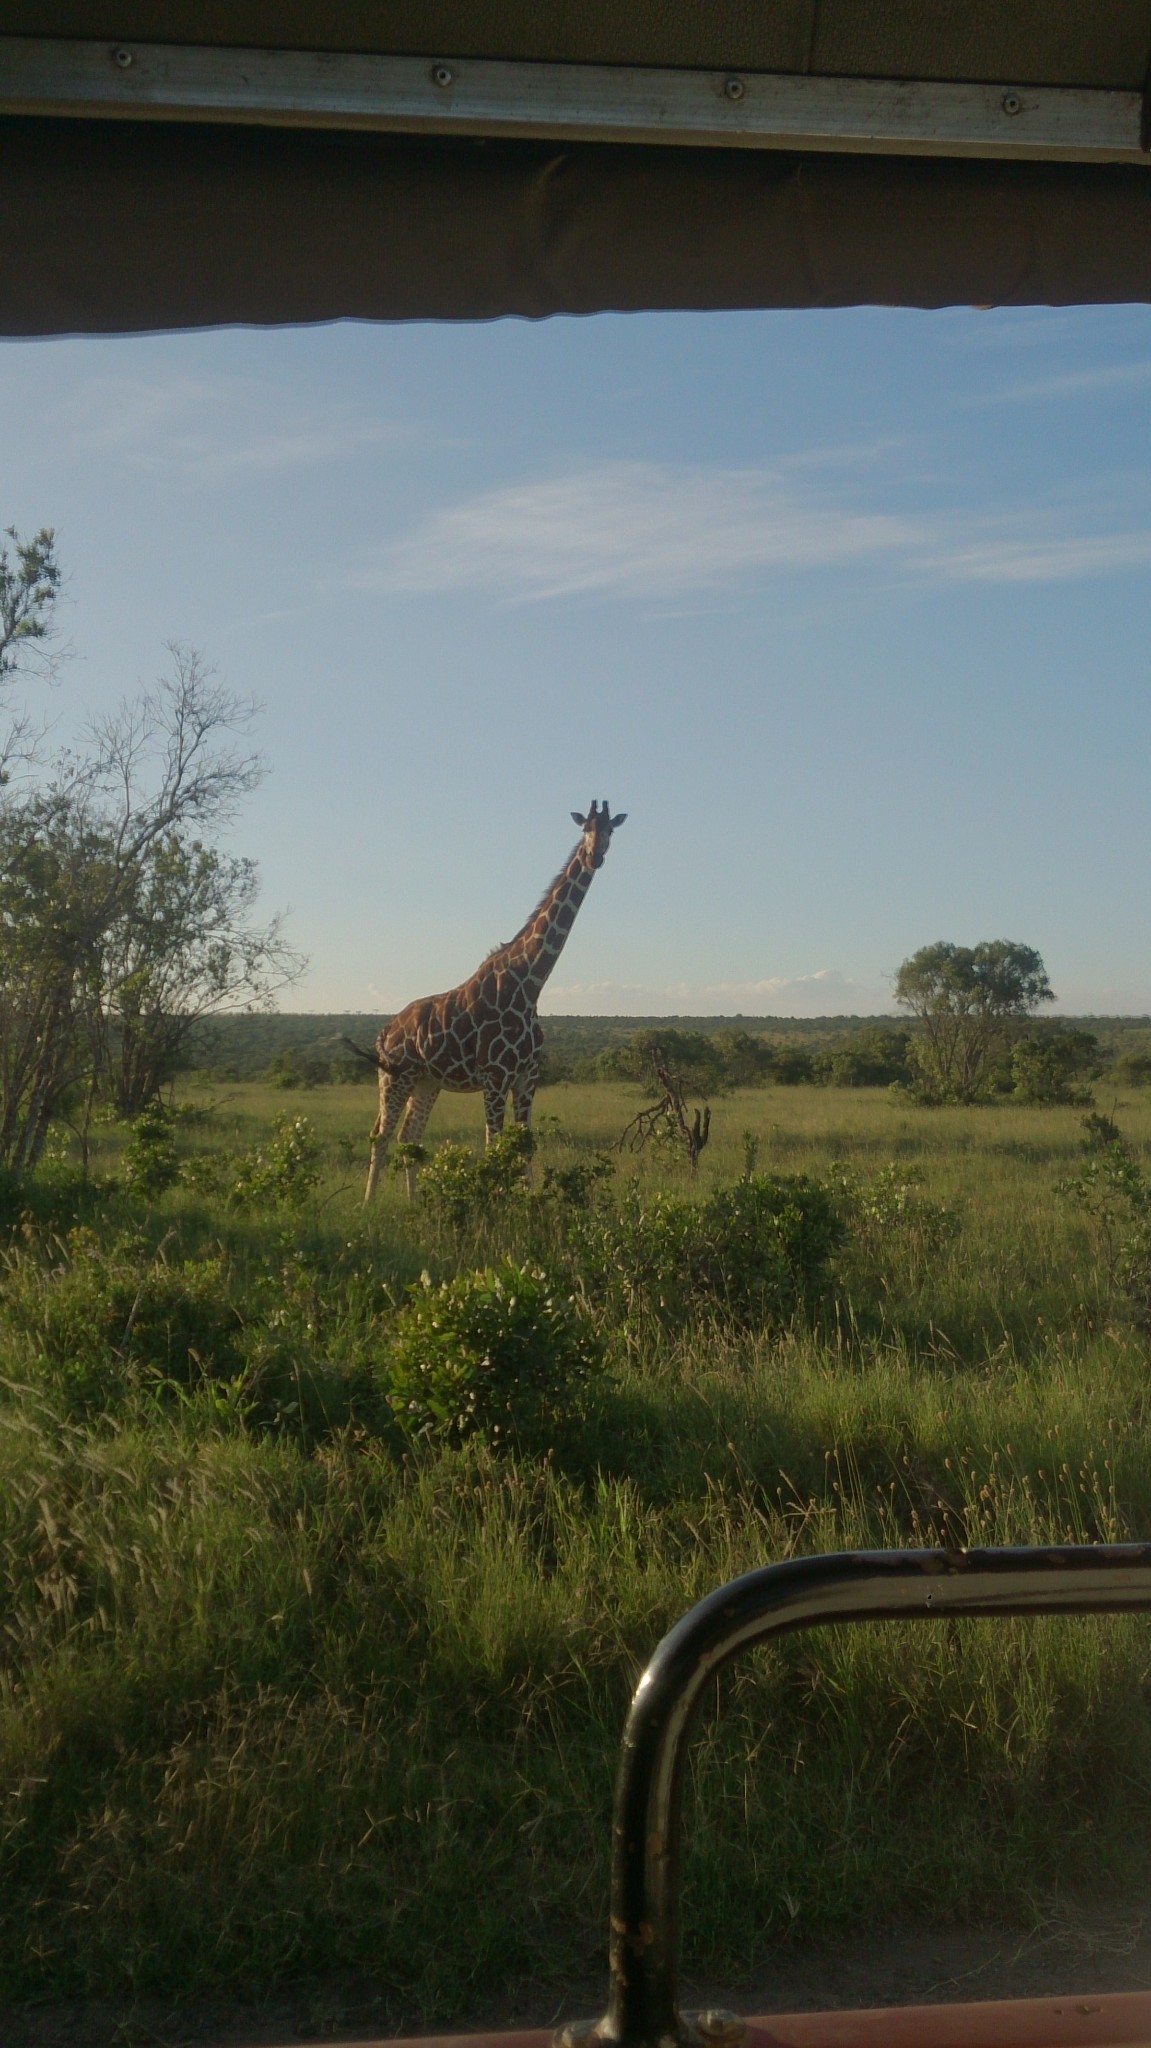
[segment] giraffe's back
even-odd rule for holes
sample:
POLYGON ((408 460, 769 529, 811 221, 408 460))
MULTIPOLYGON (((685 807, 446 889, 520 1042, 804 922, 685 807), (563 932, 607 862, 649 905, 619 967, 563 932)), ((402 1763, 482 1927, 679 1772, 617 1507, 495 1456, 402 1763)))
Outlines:
POLYGON ((425 1073, 448 1089, 469 1090, 481 1087, 485 1076, 500 1072, 511 1078, 538 1059, 541 1035, 533 1004, 495 962, 486 962, 472 980, 453 990, 415 1001, 396 1015, 377 1037, 377 1051, 383 1065, 398 1077, 408 1071, 425 1073))

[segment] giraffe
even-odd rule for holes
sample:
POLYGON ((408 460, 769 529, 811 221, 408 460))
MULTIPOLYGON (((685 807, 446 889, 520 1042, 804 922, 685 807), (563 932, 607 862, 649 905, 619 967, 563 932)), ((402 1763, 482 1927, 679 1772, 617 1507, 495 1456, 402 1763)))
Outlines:
MULTIPOLYGON (((598 810, 594 800, 587 816, 571 813, 582 834, 575 849, 523 927, 509 943, 491 952, 471 977, 451 991, 412 1002, 392 1019, 375 1040, 380 1109, 371 1135, 371 1154, 365 1201, 371 1200, 392 1139, 414 1144, 420 1140, 440 1091, 483 1092, 487 1143, 502 1131, 509 1092, 516 1121, 529 1130, 543 1041, 536 1011, 539 995, 558 958, 596 870, 602 866, 614 830, 624 822, 626 814, 611 815, 606 799, 598 810)), ((408 1198, 414 1196, 416 1170, 413 1164, 407 1168, 408 1198)))

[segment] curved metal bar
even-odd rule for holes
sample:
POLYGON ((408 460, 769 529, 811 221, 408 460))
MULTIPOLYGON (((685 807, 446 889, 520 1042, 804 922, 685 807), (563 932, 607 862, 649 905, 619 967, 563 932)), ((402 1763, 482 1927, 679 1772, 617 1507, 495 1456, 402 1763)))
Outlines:
MULTIPOLYGON (((689 1725, 706 1682, 739 1651, 782 1633, 835 1622, 943 1617, 1046 1614, 1151 1609, 1151 1544, 956 1551, 928 1550, 848 1553, 793 1560, 746 1574, 698 1603, 660 1643, 637 1686, 623 1737, 614 1801, 610 1947, 611 1989, 608 2011, 593 2028, 577 2032, 627 2048, 667 2048, 694 2038, 679 2013, 677 1987, 682 1783, 689 1725)), ((718 2016, 703 2038, 734 2038, 718 2016)))

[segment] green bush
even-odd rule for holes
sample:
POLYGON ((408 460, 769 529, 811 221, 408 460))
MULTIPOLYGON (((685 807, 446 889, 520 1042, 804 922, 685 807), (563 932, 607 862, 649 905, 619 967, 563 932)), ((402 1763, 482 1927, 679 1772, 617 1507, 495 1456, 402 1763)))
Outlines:
MULTIPOLYGON (((421 1169, 418 1187, 420 1205, 432 1220, 457 1237, 480 1227, 494 1211, 505 1209, 526 1194, 525 1168, 533 1150, 530 1131, 515 1123, 490 1142, 481 1154, 451 1140, 444 1143, 421 1169)), ((397 1167, 405 1163, 401 1152, 397 1159, 397 1167)))
POLYGON ((1045 1032, 1037 1030, 1025 1033, 1013 1043, 1010 1058, 1010 1088, 1016 1100, 1033 1105, 1056 1104, 1090 1106, 1093 1099, 1089 1090, 1076 1086, 1077 1082, 1098 1078, 1102 1071, 1098 1038, 1088 1031, 1058 1029, 1045 1032))
POLYGON ((319 1051, 290 1047, 281 1051, 266 1069, 266 1079, 273 1085, 285 1090, 312 1089, 331 1080, 333 1063, 319 1051))
POLYGON ((275 1119, 272 1140, 256 1148, 242 1162, 229 1192, 234 1206, 247 1207, 270 1201, 293 1205, 305 1201, 320 1179, 320 1148, 312 1126, 306 1117, 281 1115, 275 1119))
POLYGON ((588 1389, 602 1367, 602 1349, 573 1299, 564 1296, 544 1272, 505 1260, 495 1267, 463 1274, 436 1287, 425 1273, 397 1315, 383 1368, 387 1400, 408 1437, 441 1440, 481 1435, 494 1445, 522 1439, 538 1440, 554 1426, 579 1415, 588 1389))
POLYGON ((888 1086, 909 1081, 911 1072, 908 1061, 910 1034, 906 1029, 876 1028, 858 1033, 847 1043, 818 1054, 813 1061, 813 1078, 829 1086, 845 1087, 888 1086))
POLYGON ((785 1044, 776 1051, 770 1071, 771 1079, 778 1084, 790 1086, 804 1084, 813 1080, 815 1071, 813 1056, 801 1047, 785 1044))
POLYGON ((829 1172, 847 1231, 849 1267, 856 1280, 887 1295, 899 1283, 913 1290, 922 1284, 942 1252, 958 1235, 961 1223, 953 1210, 921 1193, 922 1174, 916 1169, 892 1163, 865 1177, 841 1162, 833 1162, 829 1172))
POLYGON ((588 1217, 572 1231, 583 1286, 605 1316, 641 1327, 654 1323, 668 1330, 705 1319, 747 1328, 779 1327, 812 1310, 827 1285, 831 1258, 845 1234, 831 1191, 804 1176, 748 1175, 699 1201, 631 1185, 618 1211, 588 1217))
POLYGON ((1089 1152, 1106 1152, 1112 1145, 1124 1142, 1122 1132, 1112 1116, 1092 1109, 1080 1119, 1080 1126, 1084 1134, 1083 1141, 1084 1149, 1089 1152))
POLYGON ((1123 1086, 1140 1087, 1151 1085, 1151 1052, 1143 1051, 1133 1051, 1122 1054, 1116 1061, 1112 1071, 1113 1078, 1123 1086))
POLYGON ((590 1159, 576 1160, 563 1167, 544 1166, 540 1190, 541 1202, 557 1205, 561 1211, 582 1211, 592 1208, 601 1200, 607 1185, 615 1176, 615 1161, 603 1155, 597 1155, 590 1159))
POLYGON ((132 1122, 131 1133, 122 1156, 124 1178, 130 1188, 148 1199, 154 1199, 176 1183, 180 1176, 180 1167, 176 1156, 174 1119, 162 1103, 154 1103, 132 1122))
POLYGON ((1088 1155, 1079 1173, 1057 1184, 1060 1193, 1070 1198, 1082 1213, 1091 1238, 1099 1278, 1113 1305, 1124 1309, 1141 1329, 1151 1328, 1151 1185, 1122 1135, 1109 1139, 1107 1131, 1116 1129, 1111 1119, 1094 1116, 1083 1119, 1088 1155))

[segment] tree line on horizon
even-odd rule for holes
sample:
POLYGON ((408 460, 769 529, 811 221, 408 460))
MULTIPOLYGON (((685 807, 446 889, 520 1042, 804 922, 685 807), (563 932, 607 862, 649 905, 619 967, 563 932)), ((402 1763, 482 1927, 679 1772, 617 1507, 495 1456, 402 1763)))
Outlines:
MULTIPOLYGON (((619 1033, 593 1050, 597 1025, 621 1020, 579 1019, 587 1028, 574 1043, 561 1032, 555 1045, 546 1019, 543 1082, 652 1084, 657 1060, 670 1071, 682 1096, 702 1100, 742 1087, 780 1086, 887 1087, 911 1104, 1009 1101, 1090 1106, 1089 1082, 1105 1077, 1124 1087, 1151 1084, 1151 1031, 1140 1021, 1104 1037, 1072 1021, 1027 1018, 1024 1027, 989 1035, 975 1052, 941 1032, 937 1016, 926 1031, 911 1025, 881 1023, 825 1034, 825 1042, 812 1045, 743 1028, 698 1031, 685 1028, 684 1019, 619 1033)), ((310 1088, 328 1083, 373 1083, 372 1067, 349 1052, 341 1033, 307 1034, 317 1019, 270 1017, 217 1021, 243 1028, 213 1031, 213 1056, 201 1070, 217 1081, 261 1079, 284 1089, 310 1088), (304 1027, 285 1041, 276 1040, 279 1023, 304 1027)))
MULTIPOLYGON (((741 1029, 705 1035, 657 1029, 637 1032, 628 1044, 602 1052, 591 1064, 588 1078, 644 1078, 661 1068, 672 1073, 683 1093, 709 1094, 733 1086, 811 1083, 847 1087, 892 1086, 905 1101, 922 1106, 987 1103, 1007 1099, 1026 1104, 1092 1105, 1089 1083, 1102 1077, 1108 1062, 1097 1032, 1037 1014, 1056 998, 1040 953, 1021 942, 999 939, 968 947, 941 940, 923 947, 903 962, 894 980, 894 999, 909 1021, 899 1026, 872 1025, 814 1053, 799 1044, 776 1046, 741 1029)), ((1136 1086, 1151 1080, 1151 1053, 1130 1048, 1115 1065, 1116 1077, 1136 1086)))

